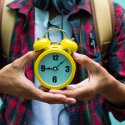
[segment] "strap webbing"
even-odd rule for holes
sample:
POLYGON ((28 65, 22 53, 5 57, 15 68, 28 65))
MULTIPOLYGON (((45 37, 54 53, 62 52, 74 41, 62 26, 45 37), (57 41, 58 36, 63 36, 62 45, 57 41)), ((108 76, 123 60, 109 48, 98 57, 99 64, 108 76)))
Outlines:
POLYGON ((5 0, 0 0, 0 60, 1 58, 0 66, 0 70, 2 68, 4 64, 3 57, 3 51, 2 44, 1 31, 2 21, 3 9, 5 0))
MULTIPOLYGON (((0 0, 0 40, 1 38, 1 29, 2 21, 3 9, 5 0, 0 0)), ((0 41, 1 43, 1 39, 0 41)))
POLYGON ((114 15, 113 4, 112 0, 90 0, 91 2, 92 11, 93 15, 94 24, 96 32, 96 36, 98 43, 100 47, 101 53, 103 50, 103 44, 110 44, 107 42, 110 42, 112 38, 113 34, 114 26, 114 15))
POLYGON ((108 63, 108 49, 113 36, 115 18, 114 13, 113 1, 111 0, 90 0, 91 2, 92 14, 93 16, 94 26, 96 33, 97 42, 99 45, 100 49, 103 62, 103 63, 105 67, 108 63))
POLYGON ((3 52, 8 58, 9 53, 9 49, 11 40, 12 32, 13 34, 13 29, 15 24, 16 12, 15 10, 12 10, 7 7, 7 3, 8 4, 14 0, 5 0, 4 8, 3 9, 2 24, 1 28, 2 42, 3 52), (8 22, 9 20, 9 24, 8 22))
POLYGON ((108 0, 109 4, 110 12, 112 25, 112 31, 114 31, 115 23, 114 19, 115 20, 114 8, 113 3, 113 1, 112 0, 108 0))

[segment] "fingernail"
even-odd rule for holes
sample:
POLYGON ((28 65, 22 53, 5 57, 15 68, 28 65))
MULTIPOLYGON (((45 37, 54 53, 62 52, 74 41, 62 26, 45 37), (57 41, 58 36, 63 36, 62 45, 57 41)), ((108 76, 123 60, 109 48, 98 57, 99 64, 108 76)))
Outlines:
POLYGON ((74 52, 73 55, 74 58, 79 58, 80 54, 74 52))
POLYGON ((75 101, 77 100, 73 99, 68 102, 71 104, 73 104, 77 102, 75 101))

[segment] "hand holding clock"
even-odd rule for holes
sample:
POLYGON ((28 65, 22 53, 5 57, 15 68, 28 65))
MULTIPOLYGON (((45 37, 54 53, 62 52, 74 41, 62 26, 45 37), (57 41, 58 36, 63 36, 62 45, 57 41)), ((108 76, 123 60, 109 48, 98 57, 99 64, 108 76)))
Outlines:
POLYGON ((84 67, 88 69, 88 71, 89 77, 86 79, 75 85, 68 85, 66 90, 50 90, 51 93, 62 94, 67 96, 68 97, 77 98, 75 99, 81 100, 88 99, 95 95, 99 93, 106 99, 110 102, 116 105, 120 106, 124 104, 125 104, 125 85, 121 83, 121 82, 117 80, 106 71, 102 66, 85 55, 80 54, 76 53, 74 53, 73 56, 74 60, 78 63, 84 68, 84 67))
POLYGON ((20 97, 27 99, 35 99, 41 101, 43 101, 49 103, 75 103, 75 99, 68 97, 65 96, 65 95, 49 93, 50 92, 46 92, 39 88, 36 88, 32 81, 28 80, 25 75, 25 70, 26 64, 27 64, 37 57, 38 53, 33 51, 31 51, 29 52, 20 58, 16 60, 12 63, 7 65, 3 68, 0 71, 0 93, 2 94, 6 94, 15 96, 20 97))

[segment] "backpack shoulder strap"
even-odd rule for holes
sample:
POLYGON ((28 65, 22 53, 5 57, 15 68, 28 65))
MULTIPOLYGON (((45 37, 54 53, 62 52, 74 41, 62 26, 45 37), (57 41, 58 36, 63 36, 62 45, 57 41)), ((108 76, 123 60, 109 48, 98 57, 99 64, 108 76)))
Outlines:
POLYGON ((2 20, 3 8, 5 0, 0 0, 0 62, 1 60, 0 65, 0 69, 3 67, 4 63, 3 59, 4 61, 3 57, 4 59, 3 54, 2 41, 1 34, 1 30, 2 20))
POLYGON ((114 28, 114 14, 113 1, 111 0, 89 0, 91 1, 91 5, 93 17, 94 25, 95 28, 97 41, 99 45, 101 53, 102 53, 102 57, 103 55, 105 59, 106 58, 106 54, 108 46, 112 39, 114 28))
MULTIPOLYGON (((5 0, 0 0, 0 30, 1 31, 2 18, 3 10, 5 0)), ((0 36, 1 36, 1 32, 0 32, 0 36)), ((0 37, 0 38, 1 38, 2 37, 0 37)))
POLYGON ((1 17, 0 26, 1 24, 1 30, 0 28, 1 32, 1 43, 3 50, 3 54, 7 56, 8 56, 9 52, 9 50, 11 38, 12 35, 15 22, 16 12, 8 8, 7 5, 8 4, 14 0, 1 0, 2 5, 1 3, 2 8, 3 8, 1 12, 0 12, 2 16, 1 17))

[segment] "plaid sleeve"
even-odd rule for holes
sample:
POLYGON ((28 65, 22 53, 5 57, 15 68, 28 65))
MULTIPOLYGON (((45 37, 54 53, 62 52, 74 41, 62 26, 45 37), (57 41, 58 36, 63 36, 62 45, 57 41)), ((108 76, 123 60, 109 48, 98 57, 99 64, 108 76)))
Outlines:
MULTIPOLYGON (((109 67, 110 71, 109 72, 117 79, 123 83, 125 83, 125 11, 120 5, 116 4, 114 4, 115 8, 115 28, 113 40, 112 40, 110 48, 109 61, 109 67)), ((111 111, 116 119, 120 121, 125 120, 125 106, 121 108, 117 107, 106 101, 104 102, 106 103, 104 103, 107 109, 107 111, 111 111)))
POLYGON ((115 25, 114 36, 112 41, 110 45, 109 60, 109 67, 110 71, 109 72, 117 79, 121 81, 124 81, 125 83, 125 11, 120 5, 116 4, 115 5, 115 25))
POLYGON ((121 107, 118 107, 105 100, 105 103, 104 103, 106 107, 106 110, 104 111, 112 112, 113 116, 119 121, 121 122, 121 121, 125 120, 125 106, 121 107))

